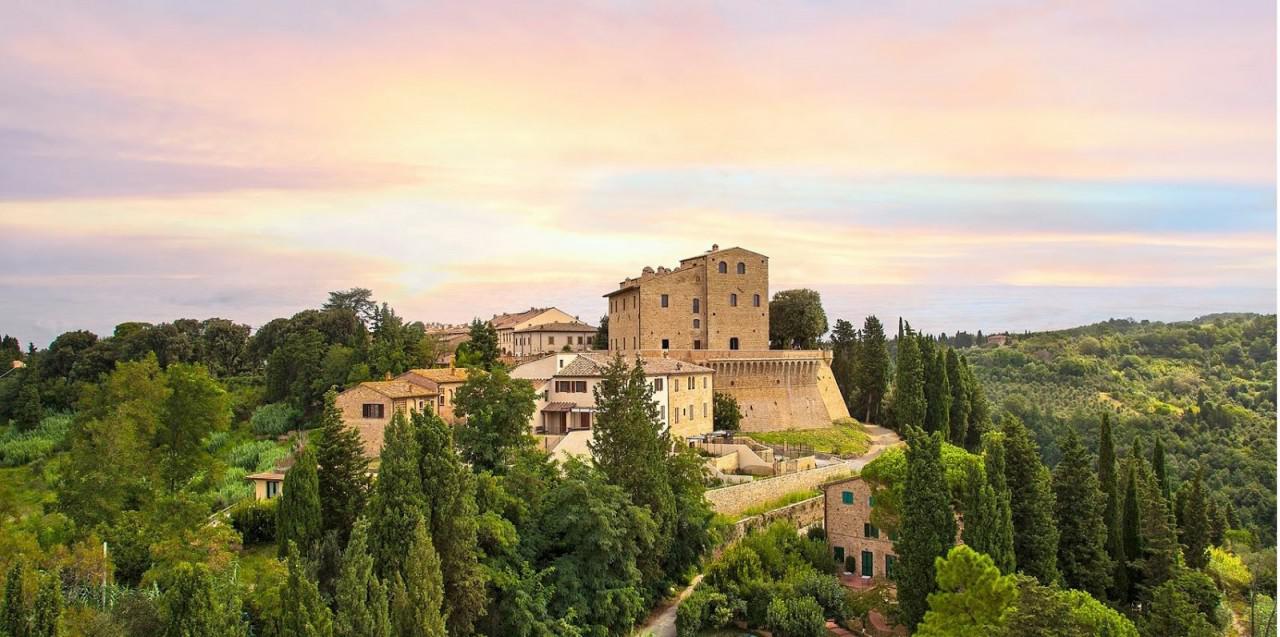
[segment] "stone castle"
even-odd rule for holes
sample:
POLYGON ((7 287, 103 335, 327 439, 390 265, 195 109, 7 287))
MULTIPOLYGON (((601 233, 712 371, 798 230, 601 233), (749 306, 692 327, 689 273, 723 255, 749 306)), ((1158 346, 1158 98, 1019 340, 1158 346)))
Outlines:
POLYGON ((850 416, 830 370, 830 353, 818 350, 769 350, 768 257, 739 247, 723 249, 713 245, 711 251, 681 260, 677 268, 645 268, 639 277, 622 280, 618 288, 605 295, 609 302, 608 341, 610 351, 643 356, 673 358, 713 368, 715 390, 733 396, 741 406, 743 431, 763 431, 830 426, 833 420, 850 416))

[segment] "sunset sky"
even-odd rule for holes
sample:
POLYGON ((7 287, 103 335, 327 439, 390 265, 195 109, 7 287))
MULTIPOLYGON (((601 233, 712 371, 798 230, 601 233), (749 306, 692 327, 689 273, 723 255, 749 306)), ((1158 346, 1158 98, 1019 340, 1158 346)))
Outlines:
POLYGON ((363 285, 411 320, 455 322, 536 305, 557 305, 594 323, 607 307, 601 295, 645 266, 670 266, 715 244, 745 246, 771 257, 772 290, 803 286, 821 290, 831 319, 905 315, 927 331, 1067 327, 1114 317, 1185 319, 1215 311, 1274 311, 1276 298, 1276 4, 1265 0, 874 2, 396 2, 240 1, 0 2, 0 331, 43 346, 61 331, 83 327, 105 335, 121 321, 221 316, 256 325, 322 303, 329 290, 363 285))

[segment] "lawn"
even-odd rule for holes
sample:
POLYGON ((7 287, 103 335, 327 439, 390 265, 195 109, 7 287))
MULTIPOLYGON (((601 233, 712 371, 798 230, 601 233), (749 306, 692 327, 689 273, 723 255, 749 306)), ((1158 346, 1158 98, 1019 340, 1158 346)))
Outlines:
POLYGON ((844 456, 856 456, 867 452, 870 446, 870 437, 856 421, 850 419, 839 421, 829 428, 764 432, 752 432, 744 434, 764 444, 775 445, 805 445, 810 447, 816 452, 844 456))

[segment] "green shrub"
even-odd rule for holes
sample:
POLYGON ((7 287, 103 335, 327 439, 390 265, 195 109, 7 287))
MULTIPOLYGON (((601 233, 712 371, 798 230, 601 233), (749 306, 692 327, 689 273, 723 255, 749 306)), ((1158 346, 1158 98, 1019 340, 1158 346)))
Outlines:
POLYGON ((826 538, 826 533, 824 528, 819 526, 811 526, 806 530, 806 535, 809 540, 825 542, 826 538))
POLYGON ((270 470, 277 461, 287 456, 287 451, 271 441, 249 441, 235 446, 228 452, 227 459, 228 464, 245 470, 249 472, 270 470))
POLYGON ((43 418, 37 428, 25 432, 9 431, 0 437, 0 466, 12 467, 26 464, 46 458, 54 452, 64 447, 73 417, 69 414, 55 414, 43 418))
POLYGON ((773 599, 768 606, 766 625, 778 637, 825 637, 827 633, 822 607, 812 597, 779 597, 773 599))
POLYGON ((245 479, 249 472, 240 467, 230 467, 224 473, 222 479, 215 492, 215 508, 220 509, 252 496, 253 492, 253 485, 245 479))
POLYGON ((831 575, 811 570, 807 570, 793 580, 792 585, 795 592, 798 596, 813 598, 821 606, 824 617, 842 621, 849 618, 850 614, 846 598, 846 590, 839 580, 831 575))
POLYGON ((250 500, 243 501, 232 508, 230 514, 232 526, 239 532, 245 545, 267 544, 276 542, 276 498, 262 501, 250 500))
POLYGON ((256 408, 250 420, 251 428, 255 434, 271 436, 277 436, 282 435, 295 428, 300 415, 299 411, 285 403, 272 403, 256 408))

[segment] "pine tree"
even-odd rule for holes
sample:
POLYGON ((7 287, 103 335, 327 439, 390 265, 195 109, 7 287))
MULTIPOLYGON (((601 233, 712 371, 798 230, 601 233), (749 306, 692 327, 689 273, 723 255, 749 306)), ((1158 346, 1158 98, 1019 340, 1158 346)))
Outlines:
POLYGON ((1015 572, 1016 567, 1011 506, 1011 496, 1005 475, 1005 459, 1003 434, 999 432, 988 432, 983 437, 983 444, 986 474, 994 496, 995 514, 992 525, 991 542, 986 552, 1002 573, 1011 574, 1015 572))
POLYGON ((1097 599, 1103 599, 1111 581, 1112 564, 1106 550, 1107 528, 1104 519, 1106 502, 1087 453, 1074 429, 1069 429, 1061 445, 1062 457, 1053 474, 1056 521, 1059 533, 1057 562, 1065 587, 1087 591, 1097 599))
POLYGON ((323 410, 320 417, 320 435, 316 447, 318 490, 321 507, 322 529, 327 532, 336 532, 340 547, 346 545, 352 527, 362 511, 370 488, 369 465, 359 431, 343 422, 341 413, 336 406, 336 392, 331 389, 324 396, 323 410))
POLYGON ((926 406, 924 384, 924 365, 919 347, 918 340, 907 326, 905 337, 899 339, 894 393, 893 414, 899 431, 904 431, 909 427, 925 427, 926 406))
POLYGON ((1003 423, 1006 468, 1005 472, 1011 495, 1011 509, 1016 560, 1019 570, 1036 578, 1046 585, 1053 584, 1058 578, 1057 559, 1058 532, 1054 519, 1055 504, 1048 471, 1041 462, 1038 448, 1021 421, 1013 416, 1007 416, 1003 423))
POLYGON ((1168 506, 1172 506, 1170 486, 1167 473, 1165 450, 1162 437, 1156 434, 1152 454, 1151 466, 1155 476, 1159 484, 1163 498, 1168 506))
POLYGON ((485 580, 480 564, 481 554, 477 545, 478 510, 475 498, 475 483, 473 475, 463 464, 453 444, 453 429, 435 414, 414 413, 412 420, 420 452, 419 468, 428 517, 428 531, 439 558, 444 587, 449 593, 443 602, 448 632, 452 637, 465 637, 472 634, 476 620, 485 612, 485 580))
POLYGON ((334 633, 332 614, 321 598, 317 585, 309 579, 304 571, 297 545, 291 544, 286 546, 288 575, 285 586, 280 595, 280 610, 279 627, 277 633, 278 637, 332 637, 334 633))
POLYGON ((1103 520, 1107 530, 1106 548, 1112 563, 1110 598, 1117 601, 1125 601, 1128 590, 1128 570, 1122 535, 1121 501, 1116 473, 1117 469, 1114 442, 1109 416, 1103 412, 1100 426, 1099 437, 1098 481, 1104 497, 1103 520))
POLYGON ((289 542, 296 543, 300 550, 309 551, 321 537, 322 529, 321 511, 315 452, 309 447, 304 447, 285 476, 282 493, 276 511, 276 527, 278 554, 282 559, 287 555, 289 542))
POLYGON ((1184 531, 1183 548, 1187 566, 1196 569, 1203 569, 1208 563, 1208 548, 1210 544, 1210 521, 1208 515, 1208 500, 1203 483, 1203 467, 1197 466, 1188 493, 1184 514, 1185 518, 1183 526, 1184 531))
POLYGON ((897 581, 899 606, 905 623, 912 630, 921 622, 928 608, 928 596, 938 588, 935 579, 936 559, 944 556, 954 542, 956 530, 941 454, 942 433, 927 434, 915 427, 907 429, 908 447, 906 452, 907 472, 904 486, 899 540, 894 545, 900 561, 895 576, 897 581))
POLYGON ((962 545, 951 549, 945 559, 937 559, 937 580, 939 591, 929 595, 929 609, 916 634, 920 637, 963 637, 998 634, 1013 611, 1018 597, 1018 588, 1014 575, 1002 575, 989 558, 968 546, 962 545))
POLYGON ((367 546, 368 522, 362 518, 355 524, 343 556, 341 571, 336 586, 334 628, 335 634, 345 637, 391 637, 391 629, 386 586, 373 572, 373 561, 367 546))
POLYGON ((410 423, 401 412, 396 412, 384 433, 384 443, 380 458, 379 473, 367 511, 369 522, 369 544, 376 571, 385 582, 390 582, 392 575, 403 572, 407 547, 412 540, 415 526, 427 513, 420 471, 420 456, 417 439, 410 423))
POLYGON ((29 631, 27 602, 23 590, 24 566, 21 560, 17 560, 11 567, 6 576, 3 604, 0 608, 0 634, 9 637, 28 637, 29 631))
POLYGON ((970 390, 965 384, 969 381, 962 368, 959 356, 953 348, 946 348, 945 352, 946 370, 946 375, 950 385, 951 396, 949 421, 950 425, 950 442, 954 445, 962 447, 966 444, 971 407, 970 402, 970 390))
POLYGON ((850 407, 852 412, 862 418, 863 422, 879 423, 881 419, 881 407, 888 389, 890 380, 890 361, 884 328, 876 316, 872 315, 865 318, 858 349, 856 376, 858 382, 856 399, 850 407))
POLYGON ((62 610, 62 595, 60 574, 55 571, 46 574, 42 577, 40 587, 34 603, 31 637, 58 637, 58 620, 62 610))
POLYGON ((403 573, 394 573, 390 604, 392 623, 397 637, 445 637, 446 631, 442 608, 444 594, 439 560, 424 520, 419 520, 415 527, 408 549, 403 573))

